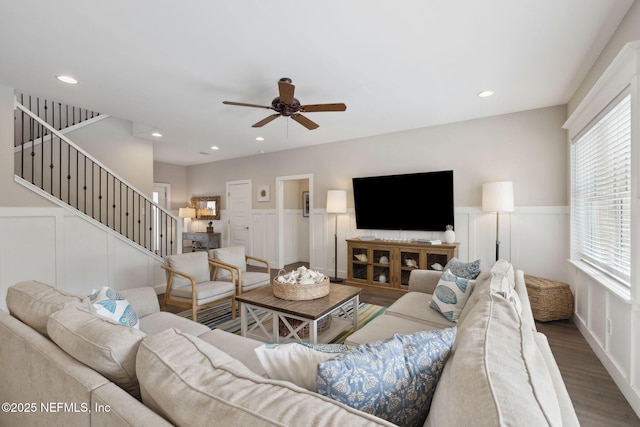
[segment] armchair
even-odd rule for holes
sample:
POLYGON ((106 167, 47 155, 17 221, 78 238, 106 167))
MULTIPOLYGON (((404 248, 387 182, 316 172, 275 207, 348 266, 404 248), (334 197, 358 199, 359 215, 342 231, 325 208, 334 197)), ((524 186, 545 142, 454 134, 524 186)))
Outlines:
POLYGON ((214 260, 209 259, 206 252, 201 251, 189 253, 173 255, 165 257, 164 265, 160 265, 166 271, 167 281, 167 286, 163 302, 163 310, 169 305, 173 305, 191 308, 193 321, 197 321, 197 310, 203 308, 214 305, 227 300, 231 300, 232 308, 232 318, 236 319, 235 295, 237 276, 235 269, 218 263, 214 260), (227 280, 217 280, 213 274, 219 269, 225 270, 229 275, 227 280))
POLYGON ((237 296, 243 292, 270 284, 271 276, 270 266, 267 260, 244 254, 246 249, 242 246, 230 247, 209 250, 209 256, 216 261, 221 267, 225 265, 226 269, 216 269, 215 274, 216 280, 230 280, 229 268, 234 269, 238 278, 238 287, 237 296), (247 263, 250 260, 265 265, 267 272, 247 271, 247 263))

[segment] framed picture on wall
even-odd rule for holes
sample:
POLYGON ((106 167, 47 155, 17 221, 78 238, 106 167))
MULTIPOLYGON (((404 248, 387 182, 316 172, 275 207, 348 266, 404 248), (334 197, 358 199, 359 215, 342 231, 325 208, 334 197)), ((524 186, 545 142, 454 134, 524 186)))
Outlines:
POLYGON ((303 205, 302 213, 303 217, 309 217, 309 193, 308 191, 304 191, 303 193, 302 191, 302 207, 303 205))
POLYGON ((258 185, 257 188, 257 201, 260 202, 268 202, 269 200, 269 185, 258 185))

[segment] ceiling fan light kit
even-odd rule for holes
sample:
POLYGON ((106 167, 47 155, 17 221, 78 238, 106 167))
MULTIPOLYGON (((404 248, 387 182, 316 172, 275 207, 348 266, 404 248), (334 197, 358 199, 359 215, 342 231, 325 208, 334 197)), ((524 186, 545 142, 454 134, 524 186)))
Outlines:
POLYGON ((223 104, 256 108, 271 109, 277 113, 273 114, 252 125, 252 127, 257 128, 264 126, 280 116, 289 117, 303 126, 310 130, 316 129, 320 126, 300 113, 321 112, 334 112, 345 111, 347 107, 344 103, 319 104, 301 105, 299 100, 294 97, 295 90, 295 86, 290 78, 283 77, 278 82, 279 96, 274 98, 269 106, 229 101, 223 101, 223 104))

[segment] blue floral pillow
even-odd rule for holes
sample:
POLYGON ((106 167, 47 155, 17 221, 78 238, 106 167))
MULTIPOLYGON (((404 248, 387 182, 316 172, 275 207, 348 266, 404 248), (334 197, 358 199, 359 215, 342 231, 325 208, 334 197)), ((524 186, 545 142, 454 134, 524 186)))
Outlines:
POLYGON ((131 326, 139 329, 139 320, 137 315, 128 301, 114 289, 108 287, 104 287, 100 290, 93 290, 89 298, 92 304, 96 314, 107 318, 126 326, 131 326))
POLYGON ((446 265, 443 270, 449 270, 458 277, 469 279, 476 279, 481 271, 481 263, 479 259, 468 263, 460 260, 457 258, 452 258, 446 265))
POLYGON ((398 425, 407 426, 422 426, 428 414, 433 394, 449 354, 456 335, 456 327, 444 329, 420 332, 410 335, 397 334, 389 340, 370 343, 359 346, 336 357, 318 364, 317 375, 317 392, 356 409, 372 414, 398 425))

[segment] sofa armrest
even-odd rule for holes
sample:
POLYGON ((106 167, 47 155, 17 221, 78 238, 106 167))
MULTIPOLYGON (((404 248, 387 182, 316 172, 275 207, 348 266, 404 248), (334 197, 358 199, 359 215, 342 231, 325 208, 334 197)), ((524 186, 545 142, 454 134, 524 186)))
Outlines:
POLYGON ((131 305, 136 313, 138 317, 143 317, 149 314, 152 314, 160 311, 158 297, 153 287, 141 287, 120 291, 118 292, 124 296, 131 305))
POLYGON ((430 270, 412 270, 410 274, 408 285, 409 285, 409 292, 421 292, 431 294, 433 293, 442 275, 442 271, 430 270))

